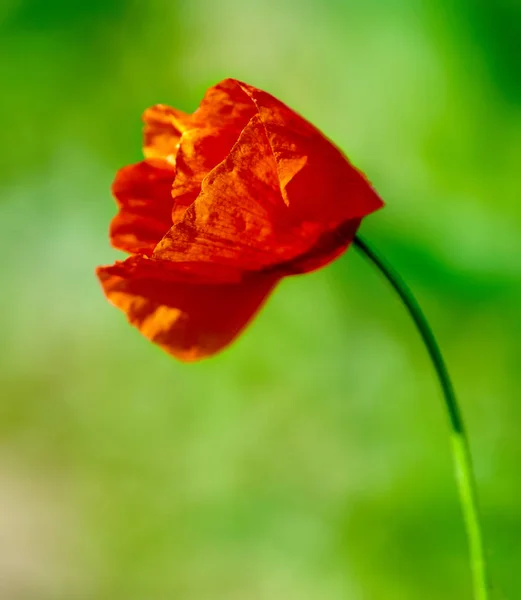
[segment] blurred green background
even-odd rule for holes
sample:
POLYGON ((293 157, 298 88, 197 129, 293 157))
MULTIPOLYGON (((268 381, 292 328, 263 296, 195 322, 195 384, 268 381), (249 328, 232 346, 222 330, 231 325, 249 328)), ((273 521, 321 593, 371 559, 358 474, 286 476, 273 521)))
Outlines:
POLYGON ((369 175, 388 207, 365 221, 362 231, 402 272, 426 309, 450 365, 466 418, 475 459, 495 600, 521 598, 521 446, 519 428, 521 420, 521 5, 515 0, 365 0, 252 0, 130 1, 2 0, 0 7, 0 137, 0 597, 4 600, 463 600, 471 598, 466 542, 454 483, 445 416, 435 378, 415 330, 388 286, 354 250, 325 270, 284 281, 248 332, 222 356, 194 365, 179 364, 141 337, 103 297, 92 270, 121 256, 108 246, 107 227, 115 211, 109 188, 117 168, 141 159, 141 112, 159 101, 192 112, 208 86, 230 75, 272 92, 321 128, 369 175))

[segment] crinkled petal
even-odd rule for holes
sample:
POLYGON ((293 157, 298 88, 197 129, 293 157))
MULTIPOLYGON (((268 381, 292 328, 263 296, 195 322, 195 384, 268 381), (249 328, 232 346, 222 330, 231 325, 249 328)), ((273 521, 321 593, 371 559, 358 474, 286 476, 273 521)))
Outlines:
POLYGON ((209 171, 225 158, 238 138, 242 130, 257 110, 254 103, 235 80, 228 79, 208 89, 198 109, 191 115, 165 105, 156 105, 146 110, 143 116, 144 124, 144 156, 149 159, 162 159, 176 166, 177 174, 172 194, 175 200, 172 215, 174 222, 181 220, 187 207, 193 202, 199 193, 202 181, 209 171))
POLYGON ((182 218, 186 210, 196 199, 201 189, 201 184, 204 178, 215 166, 226 158, 241 133, 239 129, 229 128, 215 128, 213 129, 193 129, 183 134, 176 159, 176 175, 171 194, 174 200, 172 215, 173 222, 177 224, 182 218))
MULTIPOLYGON (((296 113, 268 94, 234 80, 226 80, 208 92, 199 110, 203 113, 211 104, 212 95, 224 94, 219 87, 237 94, 238 87, 255 107, 255 112, 225 160, 219 163, 203 178, 198 196, 199 177, 191 174, 204 175, 204 168, 198 167, 203 143, 213 144, 216 140, 206 140, 206 133, 187 133, 186 155, 180 151, 178 157, 183 173, 179 175, 179 211, 174 207, 174 225, 155 250, 154 256, 169 261, 202 261, 215 264, 235 264, 247 271, 286 269, 290 272, 306 272, 324 265, 344 251, 353 239, 362 217, 381 207, 382 202, 367 180, 323 134, 296 113)), ((217 114, 222 105, 217 103, 217 114)))
POLYGON ((226 79, 207 90, 199 107, 191 116, 191 126, 199 128, 230 128, 242 130, 257 111, 255 104, 237 81, 233 79, 226 79))
POLYGON ((147 258, 135 256, 111 266, 98 268, 97 273, 108 300, 125 313, 130 323, 137 327, 144 336, 180 360, 193 361, 214 354, 225 347, 241 332, 258 310, 278 281, 276 276, 260 275, 232 283, 219 283, 212 279, 211 275, 207 278, 195 276, 189 269, 178 273, 172 267, 147 258))
POLYGON ((175 175, 175 168, 165 160, 157 160, 151 161, 145 161, 122 168, 118 172, 112 187, 112 191, 119 207, 119 212, 111 222, 110 231, 111 242, 113 246, 129 253, 151 254, 155 247, 172 225, 172 206, 173 202, 171 194, 172 183, 175 175))
POLYGON ((382 201, 363 174, 351 164, 341 151, 316 128, 284 104, 269 94, 246 84, 238 82, 240 86, 251 98, 255 104, 267 134, 271 148, 276 160, 283 197, 292 213, 303 220, 323 223, 325 229, 333 229, 345 222, 355 218, 361 218, 383 206, 382 201))
POLYGON ((292 223, 287 206, 282 199, 275 161, 270 149, 262 123, 258 115, 251 119, 227 158, 208 174, 203 181, 200 195, 186 211, 182 221, 174 225, 155 250, 154 257, 173 262, 200 262, 235 266, 245 271, 258 271, 292 259, 308 250, 322 232, 321 224, 292 223))

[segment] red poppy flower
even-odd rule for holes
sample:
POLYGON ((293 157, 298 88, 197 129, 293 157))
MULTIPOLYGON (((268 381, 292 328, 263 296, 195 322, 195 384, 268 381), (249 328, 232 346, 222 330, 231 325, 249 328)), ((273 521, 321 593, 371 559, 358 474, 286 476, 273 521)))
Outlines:
POLYGON ((230 343, 247 324, 282 277, 315 270, 342 254, 352 241, 362 218, 383 205, 367 180, 323 134, 280 101, 261 90, 229 78, 208 90, 198 109, 191 115, 161 104, 144 111, 144 161, 119 170, 112 189, 120 211, 111 223, 110 234, 112 245, 133 255, 126 260, 96 270, 106 295, 145 336, 179 359, 190 361, 212 355, 230 343))

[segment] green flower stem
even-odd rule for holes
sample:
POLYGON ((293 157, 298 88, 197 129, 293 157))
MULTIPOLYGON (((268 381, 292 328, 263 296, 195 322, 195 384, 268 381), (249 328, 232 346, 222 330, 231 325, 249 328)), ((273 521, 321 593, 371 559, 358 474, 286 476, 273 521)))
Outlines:
POLYGON ((475 600, 488 600, 488 577, 478 507, 475 480, 470 452, 462 416, 445 362, 433 333, 423 312, 409 288, 398 273, 361 238, 356 236, 353 243, 380 271, 398 294, 413 320, 424 342, 434 366, 442 389, 451 427, 452 451, 459 494, 468 540, 475 600))

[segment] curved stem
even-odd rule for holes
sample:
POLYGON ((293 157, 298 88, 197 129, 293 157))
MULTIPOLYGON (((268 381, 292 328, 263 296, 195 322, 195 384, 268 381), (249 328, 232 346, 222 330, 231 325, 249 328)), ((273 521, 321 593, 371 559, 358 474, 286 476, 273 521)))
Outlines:
POLYGON ((488 577, 478 508, 476 488, 471 457, 463 420, 450 377, 442 355, 433 333, 424 314, 412 293, 399 274, 361 238, 356 236, 353 243, 378 269, 382 273, 398 294, 413 320, 425 344, 437 374, 441 386, 452 431, 452 450, 459 495, 468 539, 475 600, 488 600, 488 577))

